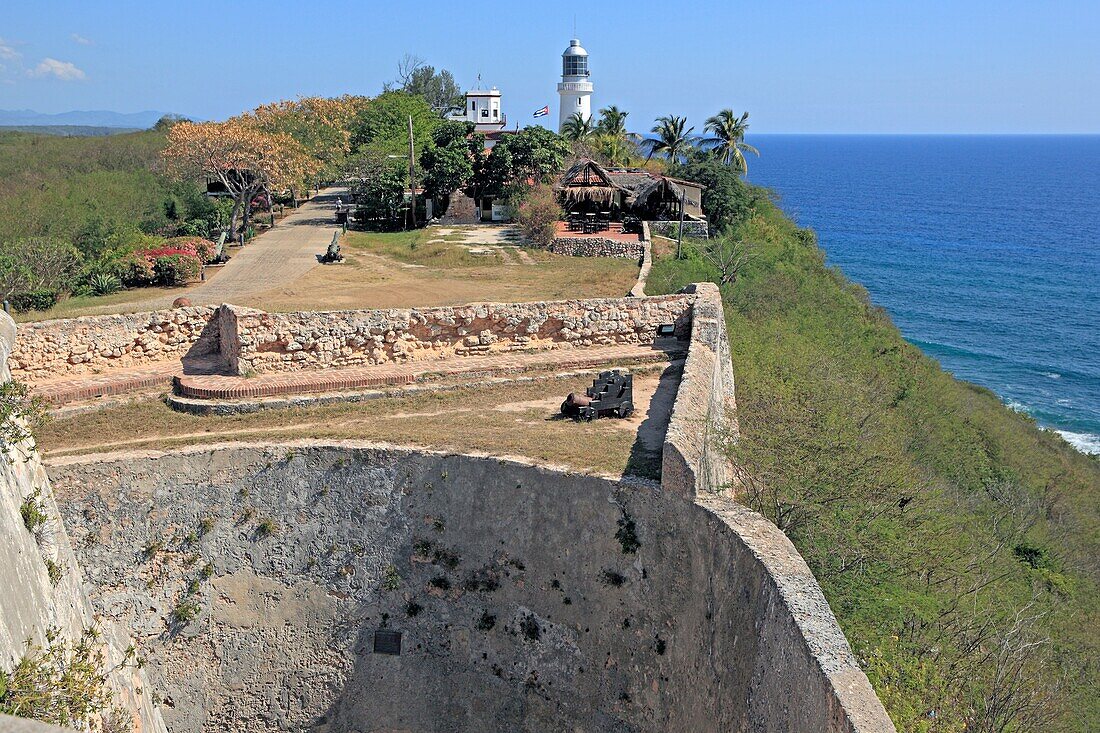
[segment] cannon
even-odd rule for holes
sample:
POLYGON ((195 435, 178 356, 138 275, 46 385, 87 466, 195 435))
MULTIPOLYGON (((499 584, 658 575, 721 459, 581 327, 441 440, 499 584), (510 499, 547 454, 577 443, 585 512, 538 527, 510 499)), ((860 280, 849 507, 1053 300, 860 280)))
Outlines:
POLYGON ((611 370, 599 373, 592 386, 582 396, 571 392, 561 406, 561 414, 577 420, 590 421, 604 415, 613 415, 620 418, 627 418, 634 411, 633 396, 633 374, 618 370, 611 370))
POLYGON ((325 264, 341 262, 344 258, 341 252, 341 248, 338 241, 339 237, 339 233, 334 233, 333 238, 327 249, 325 255, 320 258, 320 261, 325 264))

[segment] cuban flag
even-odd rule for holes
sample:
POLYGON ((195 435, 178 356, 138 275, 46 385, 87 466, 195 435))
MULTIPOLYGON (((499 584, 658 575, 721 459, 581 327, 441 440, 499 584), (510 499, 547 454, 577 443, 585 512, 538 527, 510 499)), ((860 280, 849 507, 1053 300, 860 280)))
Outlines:
POLYGON ((550 111, 548 105, 547 105, 533 113, 533 117, 537 118, 549 115, 550 111))

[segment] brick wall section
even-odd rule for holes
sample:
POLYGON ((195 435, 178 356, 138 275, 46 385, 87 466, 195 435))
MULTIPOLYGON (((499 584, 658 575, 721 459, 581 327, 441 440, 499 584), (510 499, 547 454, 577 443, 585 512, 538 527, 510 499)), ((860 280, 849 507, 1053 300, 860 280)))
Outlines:
POLYGON ((187 307, 175 309, 132 314, 93 316, 22 324, 9 364, 14 377, 32 382, 69 375, 92 374, 111 369, 144 366, 167 361, 177 361, 186 355, 212 354, 218 352, 218 336, 215 329, 208 327, 216 311, 210 307, 187 307))
POLYGON ((592 257, 610 257, 640 260, 643 256, 644 246, 642 241, 624 241, 600 237, 565 237, 554 239, 546 249, 551 252, 562 255, 592 257))
MULTIPOLYGON (((653 342, 658 325, 675 324, 677 335, 686 337, 690 329, 692 295, 676 295, 651 298, 620 298, 509 304, 491 303, 438 308, 285 313, 271 313, 224 305, 222 318, 235 318, 238 342, 235 353, 228 357, 232 373, 267 373, 436 359, 519 351, 653 342)), ((233 348, 223 342, 223 351, 233 348)))

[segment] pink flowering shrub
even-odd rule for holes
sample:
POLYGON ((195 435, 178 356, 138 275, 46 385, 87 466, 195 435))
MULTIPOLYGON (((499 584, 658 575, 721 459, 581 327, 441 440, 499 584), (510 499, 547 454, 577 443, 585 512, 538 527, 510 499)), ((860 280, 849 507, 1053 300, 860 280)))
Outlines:
POLYGON ((216 248, 215 242, 200 237, 188 236, 168 239, 165 243, 166 246, 187 251, 197 257, 204 263, 208 263, 213 260, 216 248))
POLYGON ((198 237, 178 237, 164 241, 158 245, 135 250, 125 259, 123 269, 123 278, 126 284, 140 286, 158 283, 171 286, 184 284, 199 278, 204 264, 214 257, 215 246, 212 242, 198 237))
POLYGON ((203 265, 199 258, 189 253, 178 251, 169 251, 156 256, 153 260, 153 264, 156 280, 165 285, 174 286, 182 285, 195 280, 199 278, 203 265))

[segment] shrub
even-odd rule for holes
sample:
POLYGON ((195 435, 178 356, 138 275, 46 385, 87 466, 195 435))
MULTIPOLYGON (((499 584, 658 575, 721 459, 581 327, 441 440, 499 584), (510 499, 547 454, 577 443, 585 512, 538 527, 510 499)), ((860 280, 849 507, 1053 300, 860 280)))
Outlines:
POLYGON ((59 296, 59 292, 51 290, 37 290, 28 292, 16 293, 10 296, 10 302, 11 306, 16 312, 39 311, 47 310, 52 307, 57 303, 59 296))
POLYGON ((270 518, 264 518, 258 525, 256 531, 257 535, 261 538, 272 536, 277 532, 277 524, 270 518))
POLYGON ((40 501, 40 489, 36 489, 31 495, 24 500, 20 508, 20 512, 25 526, 28 531, 34 533, 48 521, 48 517, 40 501))
POLYGON ((56 587, 59 583, 64 574, 65 570, 64 566, 49 558, 45 560, 48 575, 51 585, 56 587))
POLYGON ((96 296, 100 296, 112 294, 120 290, 122 286, 121 280, 115 274, 104 272, 101 272, 92 274, 88 279, 87 284, 91 293, 96 296))
POLYGON ((105 659, 95 629, 85 630, 79 640, 71 645, 59 640, 60 631, 52 626, 46 632, 46 648, 29 645, 27 652, 8 675, 0 671, 0 713, 32 719, 51 724, 84 730, 90 728, 90 723, 106 712, 114 696, 106 684, 105 659))
POLYGON ((147 258, 140 252, 131 252, 119 258, 117 264, 118 269, 125 284, 133 286, 145 286, 151 284, 156 276, 152 260, 147 258))
POLYGON ((555 237, 557 223, 562 217, 563 213, 552 188, 548 185, 542 184, 529 188, 521 197, 516 208, 517 221, 524 236, 536 244, 543 247, 549 246, 555 237))
POLYGON ((156 280, 165 285, 174 286, 182 285, 195 280, 199 277, 202 270, 202 263, 197 256, 181 252, 173 252, 157 256, 153 261, 153 268, 156 280))
POLYGON ((81 269, 81 256, 68 242, 45 237, 32 237, 23 239, 0 240, 0 289, 3 297, 9 299, 17 310, 46 309, 56 302, 58 294, 68 292, 72 287, 81 269))
POLYGON ((213 260, 216 248, 215 243, 201 237, 193 236, 183 236, 169 239, 165 242, 165 246, 173 249, 192 254, 197 257, 204 263, 208 263, 213 260))
POLYGON ((200 608, 199 603, 192 598, 186 598, 178 603, 171 613, 171 618, 172 622, 178 625, 185 625, 197 618, 200 608))
POLYGON ((7 455, 13 448, 17 448, 33 437, 31 430, 42 425, 47 420, 45 404, 38 398, 31 396, 29 389, 24 383, 12 379, 0 385, 0 455, 7 455))

